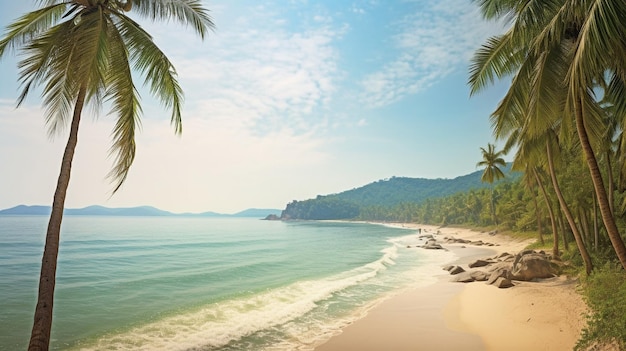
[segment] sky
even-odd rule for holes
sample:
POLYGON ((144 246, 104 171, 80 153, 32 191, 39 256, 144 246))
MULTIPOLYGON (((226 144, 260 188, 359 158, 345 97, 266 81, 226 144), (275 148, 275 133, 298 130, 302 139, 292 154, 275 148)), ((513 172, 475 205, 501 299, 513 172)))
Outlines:
MULTIPOLYGON (((168 110, 141 87, 142 127, 136 138, 137 156, 124 185, 116 194, 107 175, 114 159, 108 156, 115 116, 91 109, 84 110, 66 203, 67 209, 96 205, 111 207, 153 206, 173 212, 205 212, 233 213, 249 208, 284 208, 288 202, 340 192, 393 176, 420 178, 453 178, 479 170, 475 164, 481 160, 480 148, 494 142, 488 118, 507 88, 502 82, 470 98, 467 82, 472 53, 489 37, 503 32, 501 23, 485 22, 471 0, 283 0, 277 1, 213 0, 204 2, 217 28, 202 41, 191 29, 176 23, 153 23, 130 13, 154 38, 155 42, 174 64, 185 95, 182 136, 175 135, 168 110)), ((18 109, 18 52, 6 52, 0 63, 0 210, 18 205, 51 205, 67 132, 49 138, 39 93, 34 91, 18 109)), ((7 25, 19 16, 36 8, 35 1, 3 1, 0 5, 0 25, 3 34, 7 25)))

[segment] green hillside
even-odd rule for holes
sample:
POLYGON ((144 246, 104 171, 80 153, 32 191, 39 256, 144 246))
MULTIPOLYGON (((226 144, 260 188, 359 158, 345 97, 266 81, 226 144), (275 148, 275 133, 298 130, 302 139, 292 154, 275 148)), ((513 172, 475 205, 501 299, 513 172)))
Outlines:
MULTIPOLYGON (((474 189, 486 188, 490 185, 480 181, 482 170, 451 179, 434 179, 399 177, 394 177, 377 181, 361 187, 335 194, 323 196, 319 195, 317 198, 300 201, 293 201, 287 205, 281 216, 284 219, 305 219, 314 220, 337 219, 349 219, 358 217, 360 209, 372 206, 392 207, 405 203, 411 203, 418 204, 423 202, 427 199, 440 198, 474 189)), ((503 181, 519 179, 519 173, 513 173, 507 168, 504 173, 508 175, 503 181)))

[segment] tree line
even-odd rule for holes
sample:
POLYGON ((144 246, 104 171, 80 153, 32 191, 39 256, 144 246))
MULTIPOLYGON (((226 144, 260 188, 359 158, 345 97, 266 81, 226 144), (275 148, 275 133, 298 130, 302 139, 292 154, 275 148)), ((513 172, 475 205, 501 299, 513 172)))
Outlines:
MULTIPOLYGON (((485 19, 505 21, 510 25, 506 33, 489 38, 476 52, 471 63, 469 82, 471 94, 476 94, 498 79, 510 80, 509 89, 490 117, 495 137, 505 143, 505 151, 514 150, 514 168, 524 171, 527 184, 537 183, 547 204, 551 200, 558 203, 558 210, 551 214, 551 226, 555 229, 561 214, 565 219, 588 274, 594 269, 586 239, 590 219, 600 217, 603 226, 596 225, 596 232, 602 231, 609 241, 622 267, 626 269, 626 247, 619 226, 621 211, 615 205, 616 186, 626 174, 623 132, 626 120, 626 63, 623 59, 626 52, 626 43, 623 39, 626 34, 626 4, 622 1, 611 0, 583 1, 534 1, 482 0, 477 2, 485 19), (585 171, 578 174, 579 185, 567 190, 561 180, 566 161, 573 163, 583 162, 585 171), (577 196, 566 198, 565 193, 579 193, 585 196, 577 196), (553 197, 548 196, 547 186, 551 184, 553 197), (593 202, 586 209, 579 205, 584 202, 593 202)), ((555 244, 554 254, 559 254, 555 244)))

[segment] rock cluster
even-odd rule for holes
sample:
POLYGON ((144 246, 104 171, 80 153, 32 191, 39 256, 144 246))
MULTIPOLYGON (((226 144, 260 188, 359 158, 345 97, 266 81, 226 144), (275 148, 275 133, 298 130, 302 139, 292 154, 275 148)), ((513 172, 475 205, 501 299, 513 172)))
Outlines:
POLYGON ((463 239, 456 238, 452 237, 444 237, 445 242, 448 243, 453 243, 468 244, 478 246, 498 246, 498 244, 488 243, 489 242, 484 242, 481 240, 474 241, 463 239))
POLYGON ((514 286, 513 281, 533 281, 539 279, 549 278, 559 274, 559 266, 553 262, 551 256, 542 251, 526 250, 515 255, 507 253, 503 253, 491 258, 477 260, 468 264, 468 271, 459 266, 448 266, 443 268, 453 274, 452 282, 462 282, 485 281, 489 284, 494 285, 500 288, 506 288, 514 286), (480 270, 475 268, 483 268, 480 270))

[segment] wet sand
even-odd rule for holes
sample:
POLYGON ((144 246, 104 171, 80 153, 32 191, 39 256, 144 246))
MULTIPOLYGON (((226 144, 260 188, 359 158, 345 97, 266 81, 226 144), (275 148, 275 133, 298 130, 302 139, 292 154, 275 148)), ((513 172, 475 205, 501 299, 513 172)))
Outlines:
MULTIPOLYGON (((437 283, 405 292, 384 301, 375 307, 363 318, 344 328, 341 333, 315 348, 316 351, 389 350, 572 350, 584 325, 585 304, 576 290, 576 282, 562 276, 537 282, 516 282, 515 288, 499 289, 481 282, 465 284, 449 282, 449 274, 443 270, 437 283)), ((422 228, 422 234, 434 234, 439 243, 447 236, 498 244, 490 247, 453 244, 444 246, 455 253, 459 258, 455 264, 463 265, 476 259, 492 256, 504 252, 514 253, 523 249, 531 242, 515 240, 505 236, 491 235, 458 228, 441 228, 411 224, 396 224, 406 228, 422 228)))

